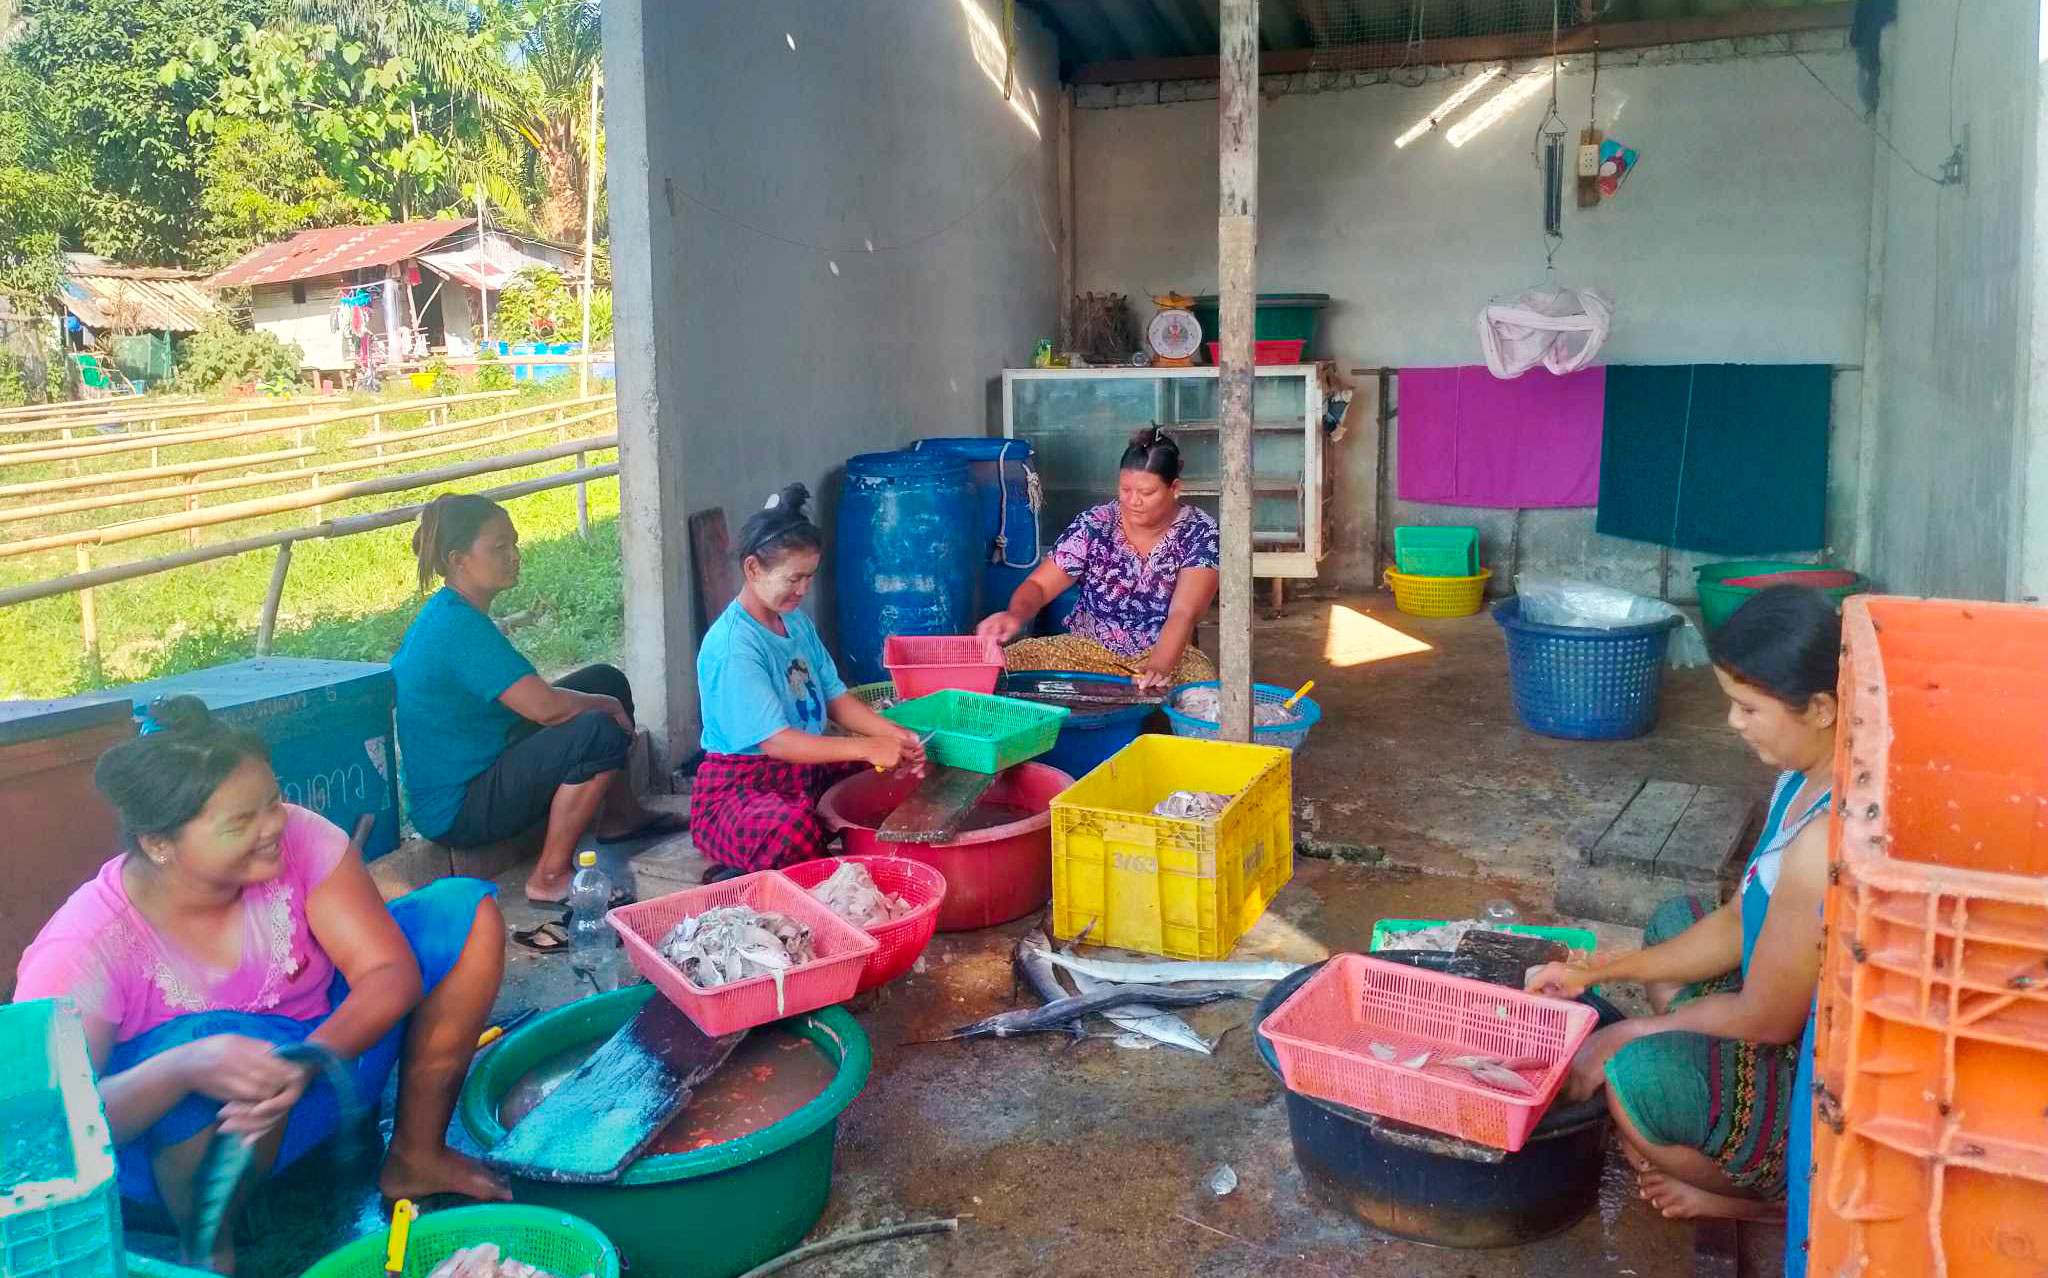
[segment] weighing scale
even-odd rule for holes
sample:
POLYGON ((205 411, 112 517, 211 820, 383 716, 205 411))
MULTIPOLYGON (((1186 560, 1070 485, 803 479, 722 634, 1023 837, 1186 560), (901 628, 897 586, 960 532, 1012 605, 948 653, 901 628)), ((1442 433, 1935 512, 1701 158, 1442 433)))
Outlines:
POLYGON ((1203 336, 1201 327, 1192 312, 1194 298, 1173 293, 1152 298, 1158 309, 1147 324, 1146 341, 1152 353, 1154 366, 1188 366, 1194 363, 1193 357, 1200 348, 1203 336))

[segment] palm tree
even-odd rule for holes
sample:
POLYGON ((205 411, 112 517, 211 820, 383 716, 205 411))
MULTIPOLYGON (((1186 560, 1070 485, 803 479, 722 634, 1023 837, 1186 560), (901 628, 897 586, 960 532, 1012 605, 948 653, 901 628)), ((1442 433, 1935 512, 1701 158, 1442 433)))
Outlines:
POLYGON ((512 92, 499 100, 493 113, 501 126, 524 141, 534 156, 542 189, 536 220, 543 234, 558 239, 579 238, 585 185, 595 177, 600 138, 583 136, 592 77, 601 73, 602 47, 600 6, 597 0, 500 0, 512 72, 512 92))

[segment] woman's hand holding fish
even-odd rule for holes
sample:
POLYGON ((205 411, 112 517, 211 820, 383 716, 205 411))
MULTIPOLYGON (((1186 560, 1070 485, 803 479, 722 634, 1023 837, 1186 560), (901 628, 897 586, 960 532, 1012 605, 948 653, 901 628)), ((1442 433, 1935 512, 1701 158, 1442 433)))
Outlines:
POLYGON ((181 1049, 183 1077, 189 1089, 216 1100, 232 1103, 252 1103, 270 1099, 293 1087, 303 1090, 306 1074, 300 1066, 277 1056, 271 1043, 257 1038, 224 1034, 197 1039, 181 1049))
POLYGON ((864 760, 878 769, 887 770, 897 767, 904 759, 908 752, 904 742, 895 736, 874 736, 862 738, 864 760))
POLYGON ((1525 992, 1535 994, 1574 999, 1596 982, 1596 977, 1590 968, 1552 961, 1529 969, 1525 978, 1525 992))
POLYGON ((926 764, 926 751, 921 735, 911 729, 899 726, 897 731, 902 742, 902 763, 916 773, 924 771, 926 764))
POLYGON ((303 1095, 312 1078, 308 1067, 287 1062, 286 1066, 293 1074, 292 1080, 282 1089, 268 1098, 256 1101, 230 1101, 223 1104, 219 1112, 219 1132, 242 1135, 253 1141, 262 1136, 284 1121, 293 1107, 303 1095))

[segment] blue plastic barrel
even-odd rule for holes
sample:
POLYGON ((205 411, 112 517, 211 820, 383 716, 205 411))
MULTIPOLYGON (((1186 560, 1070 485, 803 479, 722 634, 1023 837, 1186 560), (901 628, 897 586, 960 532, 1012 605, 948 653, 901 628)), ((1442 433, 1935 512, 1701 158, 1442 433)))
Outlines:
MULTIPOLYGON (((1145 728, 1147 720, 1159 712, 1153 704, 1096 709, 1077 708, 1063 721, 1054 747, 1035 760, 1077 779, 1087 774, 1132 742, 1145 728)), ((1060 679, 1129 689, 1134 681, 1125 677, 1063 671, 1035 671, 1006 675, 1006 681, 1028 682, 1035 679, 1060 679)))
POLYGON ((899 451, 850 457, 837 513, 835 548, 837 608, 845 665, 841 673, 851 685, 887 678, 881 659, 884 638, 894 635, 959 635, 973 630, 982 568, 977 495, 968 461, 938 452, 899 451))

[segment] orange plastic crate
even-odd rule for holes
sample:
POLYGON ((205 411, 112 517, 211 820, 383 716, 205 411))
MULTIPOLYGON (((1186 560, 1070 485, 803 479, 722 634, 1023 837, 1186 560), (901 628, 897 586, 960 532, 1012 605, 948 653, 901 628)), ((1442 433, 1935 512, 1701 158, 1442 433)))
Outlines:
POLYGON ((878 949, 876 940, 860 928, 840 918, 780 872, 770 869, 620 907, 609 912, 607 920, 619 934, 631 964, 706 1034, 716 1037, 845 1001, 854 995, 868 958, 878 949), (740 904, 792 917, 811 927, 817 956, 812 962, 791 967, 783 974, 780 1002, 773 977, 762 975, 711 989, 698 987, 660 953, 659 944, 681 919, 715 908, 740 904))
POLYGON ((1335 956, 1260 1025, 1260 1030, 1273 1045, 1285 1084, 1293 1091, 1510 1152, 1520 1149, 1565 1080, 1573 1056, 1596 1025, 1599 1013, 1586 1004, 1545 997, 1355 954, 1335 956), (1517 1071, 1535 1087, 1534 1094, 1522 1097, 1478 1082, 1464 1069, 1441 1063, 1442 1058, 1471 1053, 1507 1058, 1535 1058, 1541 1064, 1517 1071), (1368 1050, 1373 1041, 1395 1049, 1394 1062, 1381 1061, 1368 1050), (1397 1063, 1428 1050, 1433 1059, 1415 1071, 1397 1063))
POLYGON ((1825 955, 1819 994, 1809 1273, 1891 1278, 1945 1273, 1983 1278, 2037 1278, 2048 1269, 2048 865, 2040 830, 2048 789, 2048 612, 2017 606, 1855 597, 1845 606, 1844 723, 1836 758, 1842 817, 1834 825, 1825 955))

